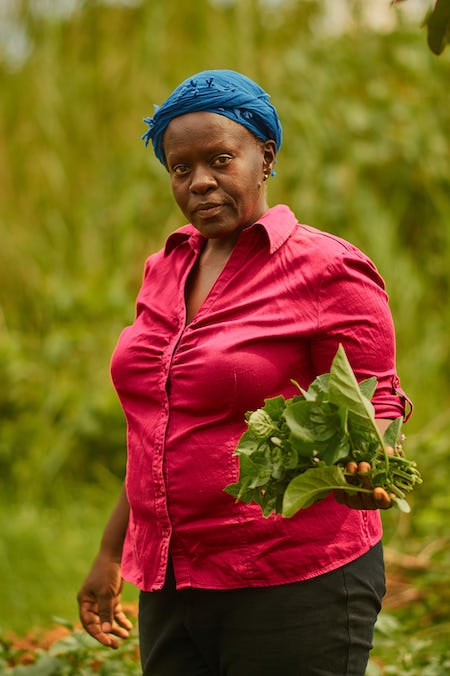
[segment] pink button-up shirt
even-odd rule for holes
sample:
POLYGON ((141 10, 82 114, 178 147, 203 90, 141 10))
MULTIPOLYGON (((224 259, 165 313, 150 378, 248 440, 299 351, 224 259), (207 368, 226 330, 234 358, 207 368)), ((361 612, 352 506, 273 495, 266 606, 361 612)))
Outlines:
POLYGON ((244 412, 260 407, 266 397, 297 394, 290 378, 296 379, 305 389, 317 375, 328 371, 340 341, 359 380, 375 375, 379 382, 373 401, 378 417, 392 418, 404 415, 404 403, 395 369, 394 333, 384 285, 373 263, 352 245, 336 237, 298 223, 293 213, 283 204, 270 209, 256 224, 243 230, 226 265, 191 324, 186 325, 185 288, 188 277, 206 241, 191 224, 170 235, 164 249, 147 260, 134 323, 122 332, 112 359, 112 377, 127 419, 128 451, 126 486, 131 511, 122 559, 123 576, 144 591, 162 588, 170 549, 178 588, 191 587, 223 589, 273 585, 306 579, 334 569, 363 554, 382 537, 379 512, 353 510, 337 503, 332 496, 289 519, 262 516, 259 506, 237 502, 222 489, 238 479, 238 459, 232 453, 246 426, 244 412))

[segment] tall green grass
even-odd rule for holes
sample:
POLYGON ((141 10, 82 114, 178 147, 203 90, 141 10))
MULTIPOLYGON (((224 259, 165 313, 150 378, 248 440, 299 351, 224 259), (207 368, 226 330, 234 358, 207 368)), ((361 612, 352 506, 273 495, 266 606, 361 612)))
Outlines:
MULTIPOLYGON (((57 480, 52 487, 52 500, 47 505, 42 501, 10 501, 0 500, 0 528, 2 535, 0 543, 0 585, 1 607, 0 632, 12 631, 21 635, 37 629, 49 628, 58 623, 57 618, 62 618, 73 624, 78 618, 76 594, 98 550, 99 540, 106 518, 118 496, 121 484, 106 473, 102 481, 91 486, 73 482, 57 480)), ((137 599, 137 591, 130 585, 125 585, 124 598, 127 602, 137 599)))

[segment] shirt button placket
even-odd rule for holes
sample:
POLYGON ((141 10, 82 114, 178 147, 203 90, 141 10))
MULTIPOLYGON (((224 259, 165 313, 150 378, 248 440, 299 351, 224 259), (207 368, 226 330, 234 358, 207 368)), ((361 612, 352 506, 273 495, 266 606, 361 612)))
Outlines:
POLYGON ((178 318, 176 322, 178 330, 175 340, 168 347, 162 366, 161 393, 163 400, 162 410, 163 414, 161 423, 159 443, 157 448, 155 448, 155 502, 160 529, 162 539, 161 546, 161 553, 165 563, 168 553, 171 534, 172 530, 167 507, 167 491, 164 478, 164 462, 165 440, 169 416, 168 388, 169 382, 170 366, 181 336, 183 329, 182 321, 178 318))

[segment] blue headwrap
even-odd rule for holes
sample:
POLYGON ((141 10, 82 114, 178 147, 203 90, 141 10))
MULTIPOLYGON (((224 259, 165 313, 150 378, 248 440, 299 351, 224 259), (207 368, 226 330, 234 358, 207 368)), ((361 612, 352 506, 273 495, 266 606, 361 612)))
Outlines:
POLYGON ((282 141, 282 129, 276 110, 270 102, 270 96, 257 84, 245 76, 235 71, 222 69, 203 71, 187 79, 178 86, 160 107, 156 106, 153 117, 147 117, 143 119, 148 125, 148 130, 142 137, 146 147, 151 139, 156 157, 165 165, 165 156, 163 148, 163 136, 171 120, 183 114, 199 111, 218 113, 242 125, 263 141, 271 139, 275 141, 278 151, 282 141))

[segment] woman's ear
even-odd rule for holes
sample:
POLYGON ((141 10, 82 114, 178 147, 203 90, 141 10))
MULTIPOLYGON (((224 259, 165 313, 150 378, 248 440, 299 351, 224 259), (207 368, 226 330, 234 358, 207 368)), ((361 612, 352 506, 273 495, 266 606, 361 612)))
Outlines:
POLYGON ((265 141, 263 145, 263 171, 264 175, 270 176, 272 172, 276 157, 276 142, 270 139, 265 141))

